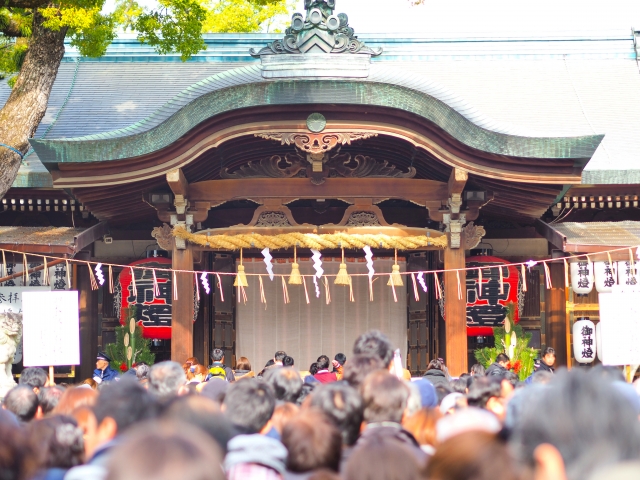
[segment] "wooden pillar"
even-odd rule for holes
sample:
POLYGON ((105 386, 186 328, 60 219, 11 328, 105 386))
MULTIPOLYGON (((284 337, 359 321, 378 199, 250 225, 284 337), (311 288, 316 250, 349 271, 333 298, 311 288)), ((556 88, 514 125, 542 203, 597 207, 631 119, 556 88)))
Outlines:
MULTIPOLYGON (((447 272, 444 275, 445 315, 446 345, 446 362, 449 372, 453 376, 458 376, 463 373, 468 372, 467 347, 466 302, 466 274, 464 270, 460 270, 459 274, 462 296, 459 300, 458 285, 458 277, 455 271, 447 272)), ((444 270, 465 269, 465 250, 461 248, 454 249, 447 247, 444 256, 444 270)))
MULTIPOLYGON (((172 303, 172 326, 171 349, 171 359, 182 364, 185 360, 193 355, 193 330, 194 308, 194 277, 192 273, 176 273, 177 291, 177 298, 173 298, 172 303)), ((186 249, 173 248, 172 265, 173 269, 182 270, 193 270, 193 253, 188 243, 186 249)))
MULTIPOLYGON (((96 367, 96 362, 98 343, 98 292, 91 289, 91 285, 88 270, 86 265, 73 263, 70 267, 73 268, 72 275, 72 287, 79 292, 80 348, 80 365, 76 372, 76 380, 80 381, 93 376, 93 371, 96 367)), ((89 251, 82 251, 77 254, 75 258, 83 260, 89 260, 91 255, 89 251)))
POLYGON ((552 289, 546 290, 545 307, 545 322, 546 346, 554 348, 556 352, 556 366, 567 366, 567 349, 566 347, 568 334, 566 324, 566 298, 564 273, 564 265, 561 263, 548 263, 552 285, 552 289))

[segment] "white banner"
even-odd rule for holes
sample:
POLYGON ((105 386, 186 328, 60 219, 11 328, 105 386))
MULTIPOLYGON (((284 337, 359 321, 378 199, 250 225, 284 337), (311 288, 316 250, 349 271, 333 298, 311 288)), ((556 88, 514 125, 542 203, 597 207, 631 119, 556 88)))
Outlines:
POLYGON ((640 364, 640 292, 629 292, 623 293, 616 292, 612 293, 599 294, 600 316, 600 342, 602 346, 602 364, 607 365, 627 365, 640 364))
POLYGON ((79 336, 80 332, 79 323, 78 291, 60 291, 32 292, 26 291, 23 295, 23 336, 24 366, 78 365, 80 361, 79 336))

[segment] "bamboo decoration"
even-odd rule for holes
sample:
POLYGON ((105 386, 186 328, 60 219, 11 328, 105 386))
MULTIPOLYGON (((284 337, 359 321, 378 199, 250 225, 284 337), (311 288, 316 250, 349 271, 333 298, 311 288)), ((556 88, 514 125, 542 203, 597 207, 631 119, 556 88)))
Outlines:
POLYGON ((299 266, 297 263, 297 254, 296 247, 294 244, 294 260, 292 264, 292 268, 288 283, 292 285, 299 285, 303 283, 301 275, 299 270, 299 266))
POLYGON ((334 282, 337 285, 343 285, 350 286, 350 278, 348 274, 344 257, 344 247, 342 250, 342 261, 339 267, 339 271, 334 282))
POLYGON ((399 271, 399 266, 397 263, 397 249, 395 249, 394 260, 394 264, 392 267, 392 272, 390 276, 389 280, 387 284, 389 286, 404 286, 402 278, 399 271))
POLYGON ((240 265, 238 265, 237 274, 233 286, 240 287, 248 287, 247 278, 245 272, 245 268, 243 265, 243 249, 240 249, 240 265))

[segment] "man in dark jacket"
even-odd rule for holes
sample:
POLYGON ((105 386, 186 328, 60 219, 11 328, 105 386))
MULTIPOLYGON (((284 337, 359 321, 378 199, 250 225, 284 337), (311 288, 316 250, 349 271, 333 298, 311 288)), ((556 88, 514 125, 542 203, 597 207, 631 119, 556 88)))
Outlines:
POLYGON ((220 378, 225 380, 229 382, 234 382, 235 378, 232 369, 224 364, 224 351, 218 348, 214 348, 211 353, 212 363, 208 368, 209 372, 205 380, 206 381, 212 378, 220 378))
POLYGON ((556 358, 555 351, 552 347, 547 347, 543 352, 540 362, 535 371, 546 371, 554 374, 554 370, 553 366, 555 363, 556 358))
POLYGON ((503 377, 507 370, 506 367, 509 362, 509 358, 505 353, 501 353, 496 357, 496 361, 487 368, 486 372, 486 376, 491 377, 503 377))
POLYGON ((368 443, 374 439, 385 438, 408 447, 423 466, 429 456, 422 450, 413 435, 402 427, 402 422, 410 394, 409 388, 404 382, 388 372, 380 370, 369 374, 361 385, 361 390, 364 408, 364 421, 366 425, 355 445, 354 451, 360 448, 367 448, 368 443))
POLYGON ((110 364, 111 360, 110 357, 103 352, 99 352, 97 356, 96 367, 93 374, 93 380, 98 383, 102 383, 104 381, 110 381, 117 380, 119 377, 118 372, 111 367, 110 364))

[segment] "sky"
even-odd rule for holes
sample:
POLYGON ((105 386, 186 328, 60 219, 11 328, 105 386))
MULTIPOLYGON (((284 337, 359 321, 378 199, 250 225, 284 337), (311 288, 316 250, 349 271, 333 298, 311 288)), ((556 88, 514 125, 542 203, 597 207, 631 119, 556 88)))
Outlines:
MULTIPOLYGON (((640 31, 640 0, 444 0, 424 0, 424 5, 412 6, 410 0, 336 0, 336 13, 346 13, 349 17, 351 26, 359 33, 420 35, 426 37, 523 37, 577 35, 629 35, 632 27, 640 31)), ((298 0, 296 11, 304 12, 303 0, 298 0)), ((142 5, 153 5, 155 0, 138 0, 142 5)), ((105 10, 112 8, 113 0, 109 0, 105 10)))

